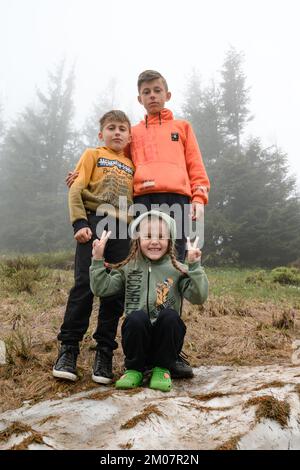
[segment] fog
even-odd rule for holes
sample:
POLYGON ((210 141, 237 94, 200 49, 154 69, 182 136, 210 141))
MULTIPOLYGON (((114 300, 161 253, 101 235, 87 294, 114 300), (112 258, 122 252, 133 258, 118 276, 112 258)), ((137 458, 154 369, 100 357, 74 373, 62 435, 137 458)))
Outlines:
POLYGON ((147 68, 158 69, 167 78, 172 95, 171 108, 180 112, 186 82, 193 69, 200 74, 204 83, 213 78, 217 79, 226 51, 231 45, 245 54, 244 69, 251 92, 251 111, 255 118, 248 127, 247 132, 261 137, 265 146, 276 144, 287 153, 292 172, 300 179, 300 164, 298 146, 300 94, 299 89, 300 80, 298 10, 298 0, 237 0, 185 1, 171 0, 144 2, 134 0, 109 2, 101 0, 1 0, 0 33, 1 66, 0 85, 0 99, 4 108, 4 117, 8 122, 16 117, 17 113, 34 100, 36 87, 43 89, 47 86, 47 73, 64 57, 76 67, 76 119, 80 125, 89 112, 93 101, 105 87, 111 77, 115 77, 117 81, 117 104, 138 120, 143 114, 143 110, 136 100, 136 79, 139 72, 147 68))

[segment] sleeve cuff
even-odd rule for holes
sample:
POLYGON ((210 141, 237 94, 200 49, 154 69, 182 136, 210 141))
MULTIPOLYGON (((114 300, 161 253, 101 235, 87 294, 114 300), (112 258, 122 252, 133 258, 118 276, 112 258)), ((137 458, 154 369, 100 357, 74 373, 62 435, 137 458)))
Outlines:
POLYGON ((96 267, 105 267, 104 264, 104 258, 98 260, 97 258, 97 260, 92 258, 91 266, 96 267))
POLYGON ((190 271, 194 271, 199 268, 202 268, 201 261, 195 261, 197 262, 189 263, 188 264, 188 270, 190 271))
POLYGON ((197 202, 202 204, 205 205, 208 203, 208 197, 203 195, 198 195, 200 194, 192 196, 192 202, 197 202))
POLYGON ((87 227, 89 227, 88 221, 85 219, 78 219, 72 224, 74 229, 74 235, 81 229, 87 227))

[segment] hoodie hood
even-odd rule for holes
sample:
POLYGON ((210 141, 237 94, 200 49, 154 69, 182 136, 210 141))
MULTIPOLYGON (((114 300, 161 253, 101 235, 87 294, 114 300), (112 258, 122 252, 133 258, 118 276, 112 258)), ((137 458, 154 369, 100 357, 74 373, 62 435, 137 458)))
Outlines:
POLYGON ((143 123, 148 127, 149 125, 153 125, 157 124, 161 125, 164 121, 165 122, 175 119, 174 118, 172 111, 166 108, 163 108, 160 112, 153 115, 145 115, 143 123))
POLYGON ((130 225, 130 236, 133 240, 135 238, 135 234, 142 220, 149 217, 156 217, 162 219, 166 224, 169 229, 170 235, 170 237, 173 243, 175 243, 176 237, 176 224, 175 220, 165 213, 157 210, 151 210, 151 211, 143 213, 133 221, 130 225))

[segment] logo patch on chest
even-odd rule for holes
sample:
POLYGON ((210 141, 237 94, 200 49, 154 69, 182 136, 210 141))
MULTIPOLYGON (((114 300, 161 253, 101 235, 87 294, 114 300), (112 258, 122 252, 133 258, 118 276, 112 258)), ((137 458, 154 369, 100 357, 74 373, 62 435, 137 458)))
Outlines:
POLYGON ((172 132, 171 135, 171 140, 174 141, 179 141, 179 134, 176 132, 172 132))

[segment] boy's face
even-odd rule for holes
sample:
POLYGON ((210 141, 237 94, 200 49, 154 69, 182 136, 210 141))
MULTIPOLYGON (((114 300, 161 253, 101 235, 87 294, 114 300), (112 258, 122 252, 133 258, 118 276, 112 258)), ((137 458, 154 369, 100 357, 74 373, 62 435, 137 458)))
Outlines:
POLYGON ((110 121, 105 123, 103 128, 98 135, 100 140, 104 141, 106 147, 108 147, 114 151, 118 153, 118 152, 122 152, 127 145, 131 140, 130 130, 127 122, 114 121, 110 121))
POLYGON ((139 93, 138 99, 139 103, 143 105, 149 115, 153 115, 158 113, 164 108, 165 104, 171 97, 171 92, 166 91, 165 87, 161 78, 155 79, 148 82, 143 82, 140 88, 139 93))

